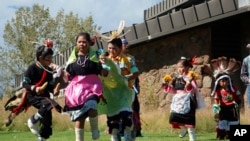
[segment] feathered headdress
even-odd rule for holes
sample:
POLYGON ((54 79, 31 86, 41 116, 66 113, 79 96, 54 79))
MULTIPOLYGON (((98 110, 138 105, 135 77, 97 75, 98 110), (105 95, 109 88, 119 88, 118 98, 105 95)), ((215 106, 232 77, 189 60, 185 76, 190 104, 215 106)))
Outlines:
POLYGON ((124 34, 126 34, 131 30, 129 30, 123 34, 122 33, 123 30, 125 26, 125 21, 123 20, 121 20, 117 30, 111 31, 111 32, 109 36, 103 35, 98 31, 94 31, 96 35, 96 36, 107 42, 108 42, 116 38, 120 38, 124 36, 126 35, 124 34))
POLYGON ((221 57, 216 58, 218 59, 212 59, 210 63, 211 64, 204 65, 204 69, 203 67, 204 72, 209 73, 207 74, 214 76, 212 77, 217 78, 218 75, 223 73, 226 74, 230 75, 235 72, 241 68, 241 62, 236 60, 236 59, 233 58, 227 59, 227 57, 223 56, 221 57))
POLYGON ((217 85, 219 81, 220 80, 224 78, 228 78, 229 80, 231 90, 234 91, 231 80, 230 75, 235 72, 241 68, 241 62, 233 58, 227 59, 227 57, 223 56, 221 57, 219 57, 216 59, 211 60, 210 64, 206 65, 204 65, 203 71, 214 77, 216 79, 214 88, 211 94, 211 96, 213 96, 217 85))

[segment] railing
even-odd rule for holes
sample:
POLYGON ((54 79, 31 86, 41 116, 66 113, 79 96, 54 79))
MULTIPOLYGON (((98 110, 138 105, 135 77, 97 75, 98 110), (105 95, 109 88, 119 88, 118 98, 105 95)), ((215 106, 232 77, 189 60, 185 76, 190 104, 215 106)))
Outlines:
POLYGON ((191 5, 196 4, 199 2, 204 2, 204 0, 163 0, 163 1, 145 10, 144 11, 144 20, 149 20, 154 18, 165 14, 172 13, 172 11, 175 11, 175 9, 182 6, 182 5, 187 7, 191 5))
POLYGON ((197 26, 197 25, 206 23, 206 22, 223 18, 226 16, 230 16, 230 13, 234 14, 233 11, 237 12, 238 8, 238 0, 208 0, 210 1, 205 1, 201 3, 184 8, 177 11, 173 11, 169 13, 150 19, 138 24, 134 24, 130 27, 125 28, 125 33, 128 29, 132 31, 125 35, 125 36, 131 44, 136 44, 142 41, 146 41, 149 40, 165 35, 173 33, 184 30, 186 28, 190 28, 190 26, 197 26), (220 16, 220 18, 214 18, 217 17, 220 16))

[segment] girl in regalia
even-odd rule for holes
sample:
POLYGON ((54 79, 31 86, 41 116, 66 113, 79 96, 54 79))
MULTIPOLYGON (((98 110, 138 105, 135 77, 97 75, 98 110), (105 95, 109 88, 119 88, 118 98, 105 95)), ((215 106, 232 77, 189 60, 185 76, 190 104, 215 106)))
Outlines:
POLYGON ((195 141, 196 139, 195 126, 196 119, 195 112, 196 114, 197 103, 203 104, 198 106, 202 106, 204 103, 200 101, 200 96, 196 82, 198 75, 191 71, 190 70, 195 62, 195 57, 192 59, 188 59, 184 57, 181 57, 176 66, 177 66, 177 72, 172 74, 173 75, 166 75, 164 78, 163 88, 165 93, 170 93, 174 94, 171 105, 170 109, 171 115, 170 113, 169 123, 173 125, 171 126, 174 128, 181 129, 180 132, 179 137, 182 138, 188 133, 189 135, 189 141, 195 141))

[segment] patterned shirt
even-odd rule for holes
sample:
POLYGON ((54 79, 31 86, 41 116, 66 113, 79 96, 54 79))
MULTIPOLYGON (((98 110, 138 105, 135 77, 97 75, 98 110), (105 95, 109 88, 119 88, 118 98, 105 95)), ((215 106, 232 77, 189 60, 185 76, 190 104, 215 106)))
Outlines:
POLYGON ((241 94, 238 89, 234 86, 233 85, 233 89, 236 91, 232 92, 231 90, 222 89, 218 89, 216 90, 214 98, 220 101, 220 105, 223 106, 227 106, 232 105, 236 102, 237 103, 239 99, 238 99, 237 95, 238 96, 241 94))
POLYGON ((128 60, 131 66, 131 73, 139 72, 139 71, 136 65, 134 56, 130 55, 131 54, 126 54, 128 60))
MULTIPOLYGON (((117 66, 118 67, 121 69, 121 74, 124 76, 129 75, 131 72, 131 65, 126 55, 122 54, 120 55, 116 56, 118 57, 113 57, 109 56, 109 58, 113 59, 112 60, 117 66)), ((132 81, 128 81, 128 86, 132 88, 133 87, 133 83, 132 81)))

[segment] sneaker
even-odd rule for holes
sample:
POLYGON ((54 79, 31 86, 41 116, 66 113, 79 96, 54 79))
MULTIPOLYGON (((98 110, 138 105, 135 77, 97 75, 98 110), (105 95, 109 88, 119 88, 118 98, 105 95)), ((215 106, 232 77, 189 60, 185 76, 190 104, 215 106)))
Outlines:
POLYGON ((100 137, 99 130, 96 129, 92 131, 92 139, 95 140, 99 139, 100 137))
POLYGON ((36 124, 32 123, 32 122, 30 118, 28 120, 28 126, 31 132, 36 135, 38 136, 39 134, 39 122, 35 123, 36 124))
POLYGON ((185 137, 188 132, 186 128, 182 129, 181 130, 179 136, 181 138, 185 137))
POLYGON ((45 141, 47 140, 42 137, 38 137, 37 141, 45 141))

